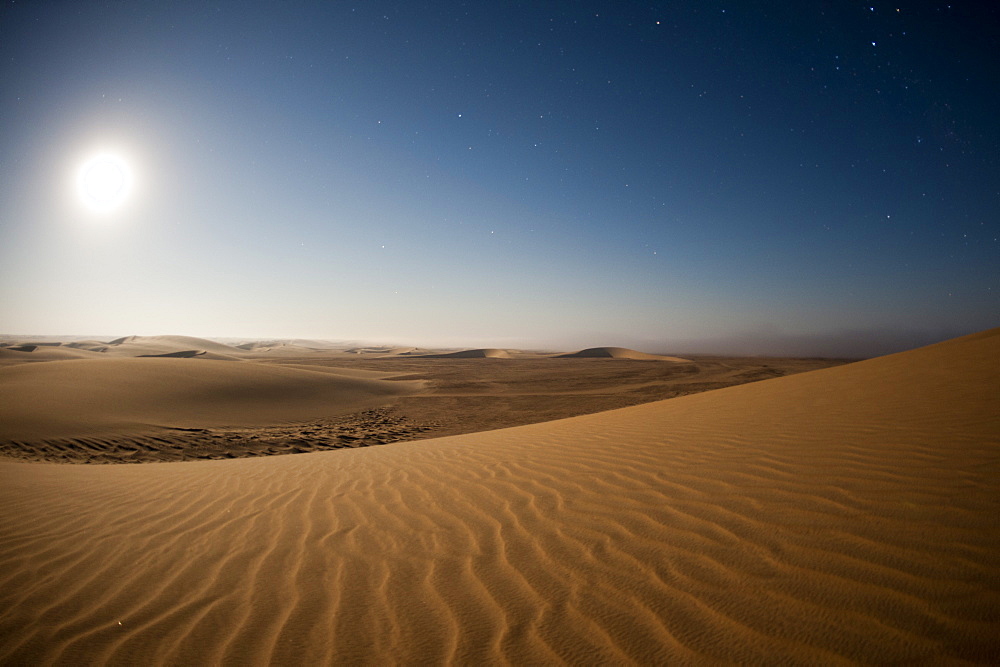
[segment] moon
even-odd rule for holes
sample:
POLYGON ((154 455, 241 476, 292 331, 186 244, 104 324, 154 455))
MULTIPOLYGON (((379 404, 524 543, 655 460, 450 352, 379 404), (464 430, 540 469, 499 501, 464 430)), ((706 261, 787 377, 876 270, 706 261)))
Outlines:
POLYGON ((79 169, 77 177, 77 188, 81 199, 85 206, 94 212, 105 213, 115 210, 125 202, 129 196, 133 180, 132 172, 127 163, 121 156, 110 153, 101 153, 86 160, 79 169))

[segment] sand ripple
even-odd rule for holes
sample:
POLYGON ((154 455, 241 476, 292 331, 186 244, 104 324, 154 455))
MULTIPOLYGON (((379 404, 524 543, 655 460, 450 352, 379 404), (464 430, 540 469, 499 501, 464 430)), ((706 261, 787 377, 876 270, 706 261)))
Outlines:
POLYGON ((693 663, 995 662, 1000 659, 1000 370, 994 362, 1000 338, 994 333, 869 362, 563 421, 428 441, 296 456, 133 466, 0 464, 0 662, 12 664, 515 663, 693 663))

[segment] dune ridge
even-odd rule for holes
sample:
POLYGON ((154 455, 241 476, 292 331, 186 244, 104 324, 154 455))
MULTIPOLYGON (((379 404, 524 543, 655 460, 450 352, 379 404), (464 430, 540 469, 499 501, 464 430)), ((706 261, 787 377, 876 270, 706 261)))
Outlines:
POLYGON ((154 354, 139 354, 135 357, 144 358, 150 357, 171 358, 191 358, 206 355, 208 351, 202 350, 183 350, 179 351, 154 354))
POLYGON ((140 336, 133 335, 123 337, 110 341, 108 345, 131 351, 143 348, 152 348, 158 353, 174 352, 192 349, 197 349, 224 354, 238 353, 238 349, 232 346, 202 338, 178 335, 140 336))
POLYGON ((996 662, 1000 657, 1000 367, 1000 329, 881 359, 555 422, 384 447, 263 459, 115 467, 0 463, 0 661, 12 663, 415 663, 691 663, 996 662))
POLYGON ((25 346, 0 347, 0 366, 13 365, 28 362, 41 362, 99 358, 103 356, 100 352, 86 349, 67 346, 45 346, 23 345, 25 346))
POLYGON ((222 360, 231 361, 240 360, 245 353, 243 350, 221 343, 201 338, 176 335, 162 335, 158 336, 127 336, 110 341, 102 352, 106 357, 188 357, 197 356, 204 360, 222 360))
POLYGON ((422 352, 419 348, 409 347, 377 346, 372 347, 352 347, 343 351, 347 354, 363 354, 393 356, 421 354, 422 352))
POLYGON ((656 360, 678 362, 686 362, 690 360, 677 357, 652 354, 640 352, 632 349, 619 347, 607 347, 601 347, 589 348, 572 353, 557 355, 557 358, 605 358, 622 359, 645 360, 656 360))
POLYGON ((98 341, 72 341, 65 344, 57 343, 36 343, 13 346, 0 347, 0 365, 9 365, 20 362, 33 362, 78 359, 97 359, 141 357, 199 357, 203 359, 238 361, 247 353, 243 350, 205 339, 185 336, 164 335, 160 336, 130 336, 118 338, 106 343, 98 341))
POLYGON ((457 359, 480 358, 510 358, 510 354, 507 350, 494 348, 483 348, 479 349, 462 350, 453 352, 415 355, 418 358, 437 358, 446 359, 450 358, 457 359))

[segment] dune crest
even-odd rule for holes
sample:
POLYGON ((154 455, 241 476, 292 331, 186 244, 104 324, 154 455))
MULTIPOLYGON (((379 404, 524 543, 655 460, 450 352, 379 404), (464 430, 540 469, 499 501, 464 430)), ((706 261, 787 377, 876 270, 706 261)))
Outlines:
POLYGON ((407 444, 265 459, 113 467, 0 463, 0 662, 26 664, 57 662, 293 664, 368 663, 900 663, 997 662, 1000 653, 1000 426, 1000 363, 1000 329, 982 335, 854 364, 554 422, 407 444))
POLYGON ((161 336, 128 336, 110 341, 102 352, 107 357, 123 358, 134 357, 197 357, 203 360, 218 360, 235 361, 242 360, 245 352, 237 348, 210 340, 195 337, 171 335, 161 336))
POLYGON ((64 344, 67 347, 81 349, 97 352, 105 352, 110 344, 94 340, 85 340, 83 341, 72 341, 64 344))
POLYGON ((165 335, 147 336, 131 335, 118 338, 108 342, 109 345, 141 345, 145 344, 154 345, 160 345, 172 347, 197 347, 219 351, 232 351, 233 347, 207 339, 190 336, 178 335, 165 335))
POLYGON ((0 367, 28 362, 41 362, 101 358, 102 353, 86 349, 64 346, 19 345, 8 347, 0 347, 0 367))
POLYGON ((510 353, 506 350, 494 348, 484 348, 480 349, 472 349, 446 353, 412 355, 421 358, 461 359, 474 358, 511 358, 510 353))
POLYGON ((202 350, 183 350, 179 351, 156 354, 140 354, 135 356, 141 358, 157 357, 164 358, 191 358, 206 355, 208 351, 202 350))

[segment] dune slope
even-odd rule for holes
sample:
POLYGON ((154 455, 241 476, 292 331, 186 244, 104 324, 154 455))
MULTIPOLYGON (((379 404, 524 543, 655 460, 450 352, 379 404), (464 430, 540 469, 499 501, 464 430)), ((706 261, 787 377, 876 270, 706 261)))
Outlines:
POLYGON ((415 391, 420 382, 395 382, 271 365, 249 364, 191 358, 116 358, 49 362, 0 367, 0 440, 35 440, 86 435, 119 435, 159 428, 201 428, 211 426, 242 426, 314 419, 379 405, 399 395, 415 391))
POLYGON ((416 355, 423 358, 452 358, 456 359, 477 358, 510 358, 510 354, 506 350, 493 348, 484 348, 480 349, 471 349, 447 353, 416 355))
POLYGON ((690 360, 676 357, 652 354, 637 351, 632 349, 619 347, 597 347, 595 348, 589 348, 572 353, 557 355, 557 358, 606 358, 621 359, 644 360, 655 360, 679 362, 685 362, 690 360))
POLYGON ((102 354, 96 351, 68 346, 38 346, 28 345, 11 348, 0 348, 0 366, 14 365, 29 362, 43 362, 101 358, 102 354))
POLYGON ((997 661, 1000 657, 1000 395, 1000 329, 881 359, 546 424, 359 450, 233 461, 91 467, 4 463, 0 471, 0 662, 286 664, 460 662, 672 663, 702 661, 782 663, 997 661))
POLYGON ((116 339, 110 342, 108 351, 124 355, 134 356, 140 354, 163 354, 194 349, 217 353, 231 355, 241 351, 237 348, 203 338, 175 335, 163 335, 159 336, 128 336, 116 339))

